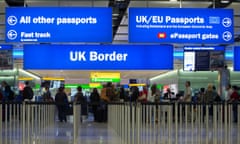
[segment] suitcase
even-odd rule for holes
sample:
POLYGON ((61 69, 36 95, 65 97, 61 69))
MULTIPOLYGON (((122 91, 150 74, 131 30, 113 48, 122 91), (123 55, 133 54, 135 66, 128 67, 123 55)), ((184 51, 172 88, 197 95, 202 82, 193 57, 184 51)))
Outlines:
POLYGON ((96 116, 95 120, 98 122, 107 122, 107 107, 106 106, 102 106, 102 105, 98 107, 96 112, 96 116))

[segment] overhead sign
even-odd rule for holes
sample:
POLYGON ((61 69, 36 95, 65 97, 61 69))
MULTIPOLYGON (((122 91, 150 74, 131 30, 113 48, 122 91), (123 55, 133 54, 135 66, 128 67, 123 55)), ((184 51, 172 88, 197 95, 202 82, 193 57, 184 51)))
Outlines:
POLYGON ((90 81, 93 82, 120 82, 120 73, 118 72, 91 72, 90 75, 90 81))
POLYGON ((6 11, 6 42, 112 42, 112 8, 82 7, 16 7, 12 8, 7 6, 6 11))
POLYGON ((184 51, 212 51, 210 50, 215 51, 224 51, 225 49, 225 47, 223 46, 184 46, 184 49, 183 47, 184 51))
POLYGON ((45 45, 24 45, 24 69, 56 69, 65 70, 63 69, 72 70, 134 70, 169 70, 173 69, 173 45, 49 45, 45 45))
POLYGON ((0 43, 0 50, 12 50, 13 49, 13 45, 7 45, 3 44, 1 45, 0 43))
POLYGON ((234 71, 240 71, 240 46, 236 46, 235 48, 234 46, 234 62, 233 63, 234 67, 234 71))
POLYGON ((129 8, 129 42, 143 42, 166 43, 234 43, 234 35, 233 24, 234 26, 233 17, 233 9, 214 9, 192 8, 129 8))

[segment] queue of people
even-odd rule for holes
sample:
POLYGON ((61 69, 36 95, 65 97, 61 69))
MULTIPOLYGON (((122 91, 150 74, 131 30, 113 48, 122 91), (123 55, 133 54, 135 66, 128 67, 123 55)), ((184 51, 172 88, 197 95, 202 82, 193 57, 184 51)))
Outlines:
MULTIPOLYGON (((95 87, 90 94, 89 99, 84 96, 82 86, 77 87, 77 92, 74 96, 73 101, 78 102, 82 104, 82 114, 88 115, 87 109, 89 102, 92 109, 92 112, 94 117, 94 121, 107 121, 107 108, 106 104, 110 102, 139 102, 143 103, 150 102, 161 102, 159 101, 167 102, 172 100, 181 102, 206 103, 220 102, 225 101, 235 103, 239 101, 239 87, 235 86, 231 86, 230 83, 226 88, 226 93, 224 96, 220 96, 217 92, 216 87, 212 84, 208 84, 207 88, 199 88, 199 92, 194 94, 190 81, 185 81, 185 89, 183 94, 179 95, 173 92, 168 87, 164 93, 158 88, 156 84, 151 85, 149 89, 148 86, 143 86, 141 90, 139 90, 139 87, 135 86, 130 87, 128 92, 123 86, 116 86, 110 82, 106 83, 100 91, 95 87)), ((42 98, 43 102, 56 102, 56 106, 58 110, 58 117, 60 122, 67 121, 66 117, 68 114, 69 104, 69 100, 64 88, 65 87, 60 87, 55 95, 53 96, 50 90, 48 85, 45 85, 43 89, 42 98)), ((6 81, 1 82, 0 101, 24 101, 33 99, 33 91, 28 81, 25 82, 25 86, 23 90, 17 96, 11 89, 11 88, 6 81)), ((234 121, 237 121, 237 108, 234 104, 233 109, 234 121)), ((212 115, 213 111, 211 105, 209 109, 209 114, 212 115)), ((190 114, 190 107, 186 107, 188 114, 190 114)), ((204 112, 206 112, 205 106, 204 108, 204 112)), ((189 118, 192 116, 188 115, 187 117, 189 118)))

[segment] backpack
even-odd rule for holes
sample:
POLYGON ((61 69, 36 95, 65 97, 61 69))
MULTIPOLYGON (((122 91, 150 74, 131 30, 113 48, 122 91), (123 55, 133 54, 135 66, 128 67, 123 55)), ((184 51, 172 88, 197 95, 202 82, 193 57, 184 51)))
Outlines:
POLYGON ((15 99, 15 95, 13 91, 11 90, 9 91, 8 100, 10 100, 11 101, 15 99))
POLYGON ((25 87, 23 91, 23 97, 24 99, 28 99, 31 100, 32 99, 34 94, 32 88, 28 87, 25 87))

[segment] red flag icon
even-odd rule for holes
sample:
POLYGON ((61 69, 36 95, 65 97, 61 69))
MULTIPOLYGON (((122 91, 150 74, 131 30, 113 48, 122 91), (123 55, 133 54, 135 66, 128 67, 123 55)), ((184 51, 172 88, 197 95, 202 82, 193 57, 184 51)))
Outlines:
POLYGON ((159 39, 167 38, 165 37, 167 36, 165 32, 159 32, 157 36, 159 39))

